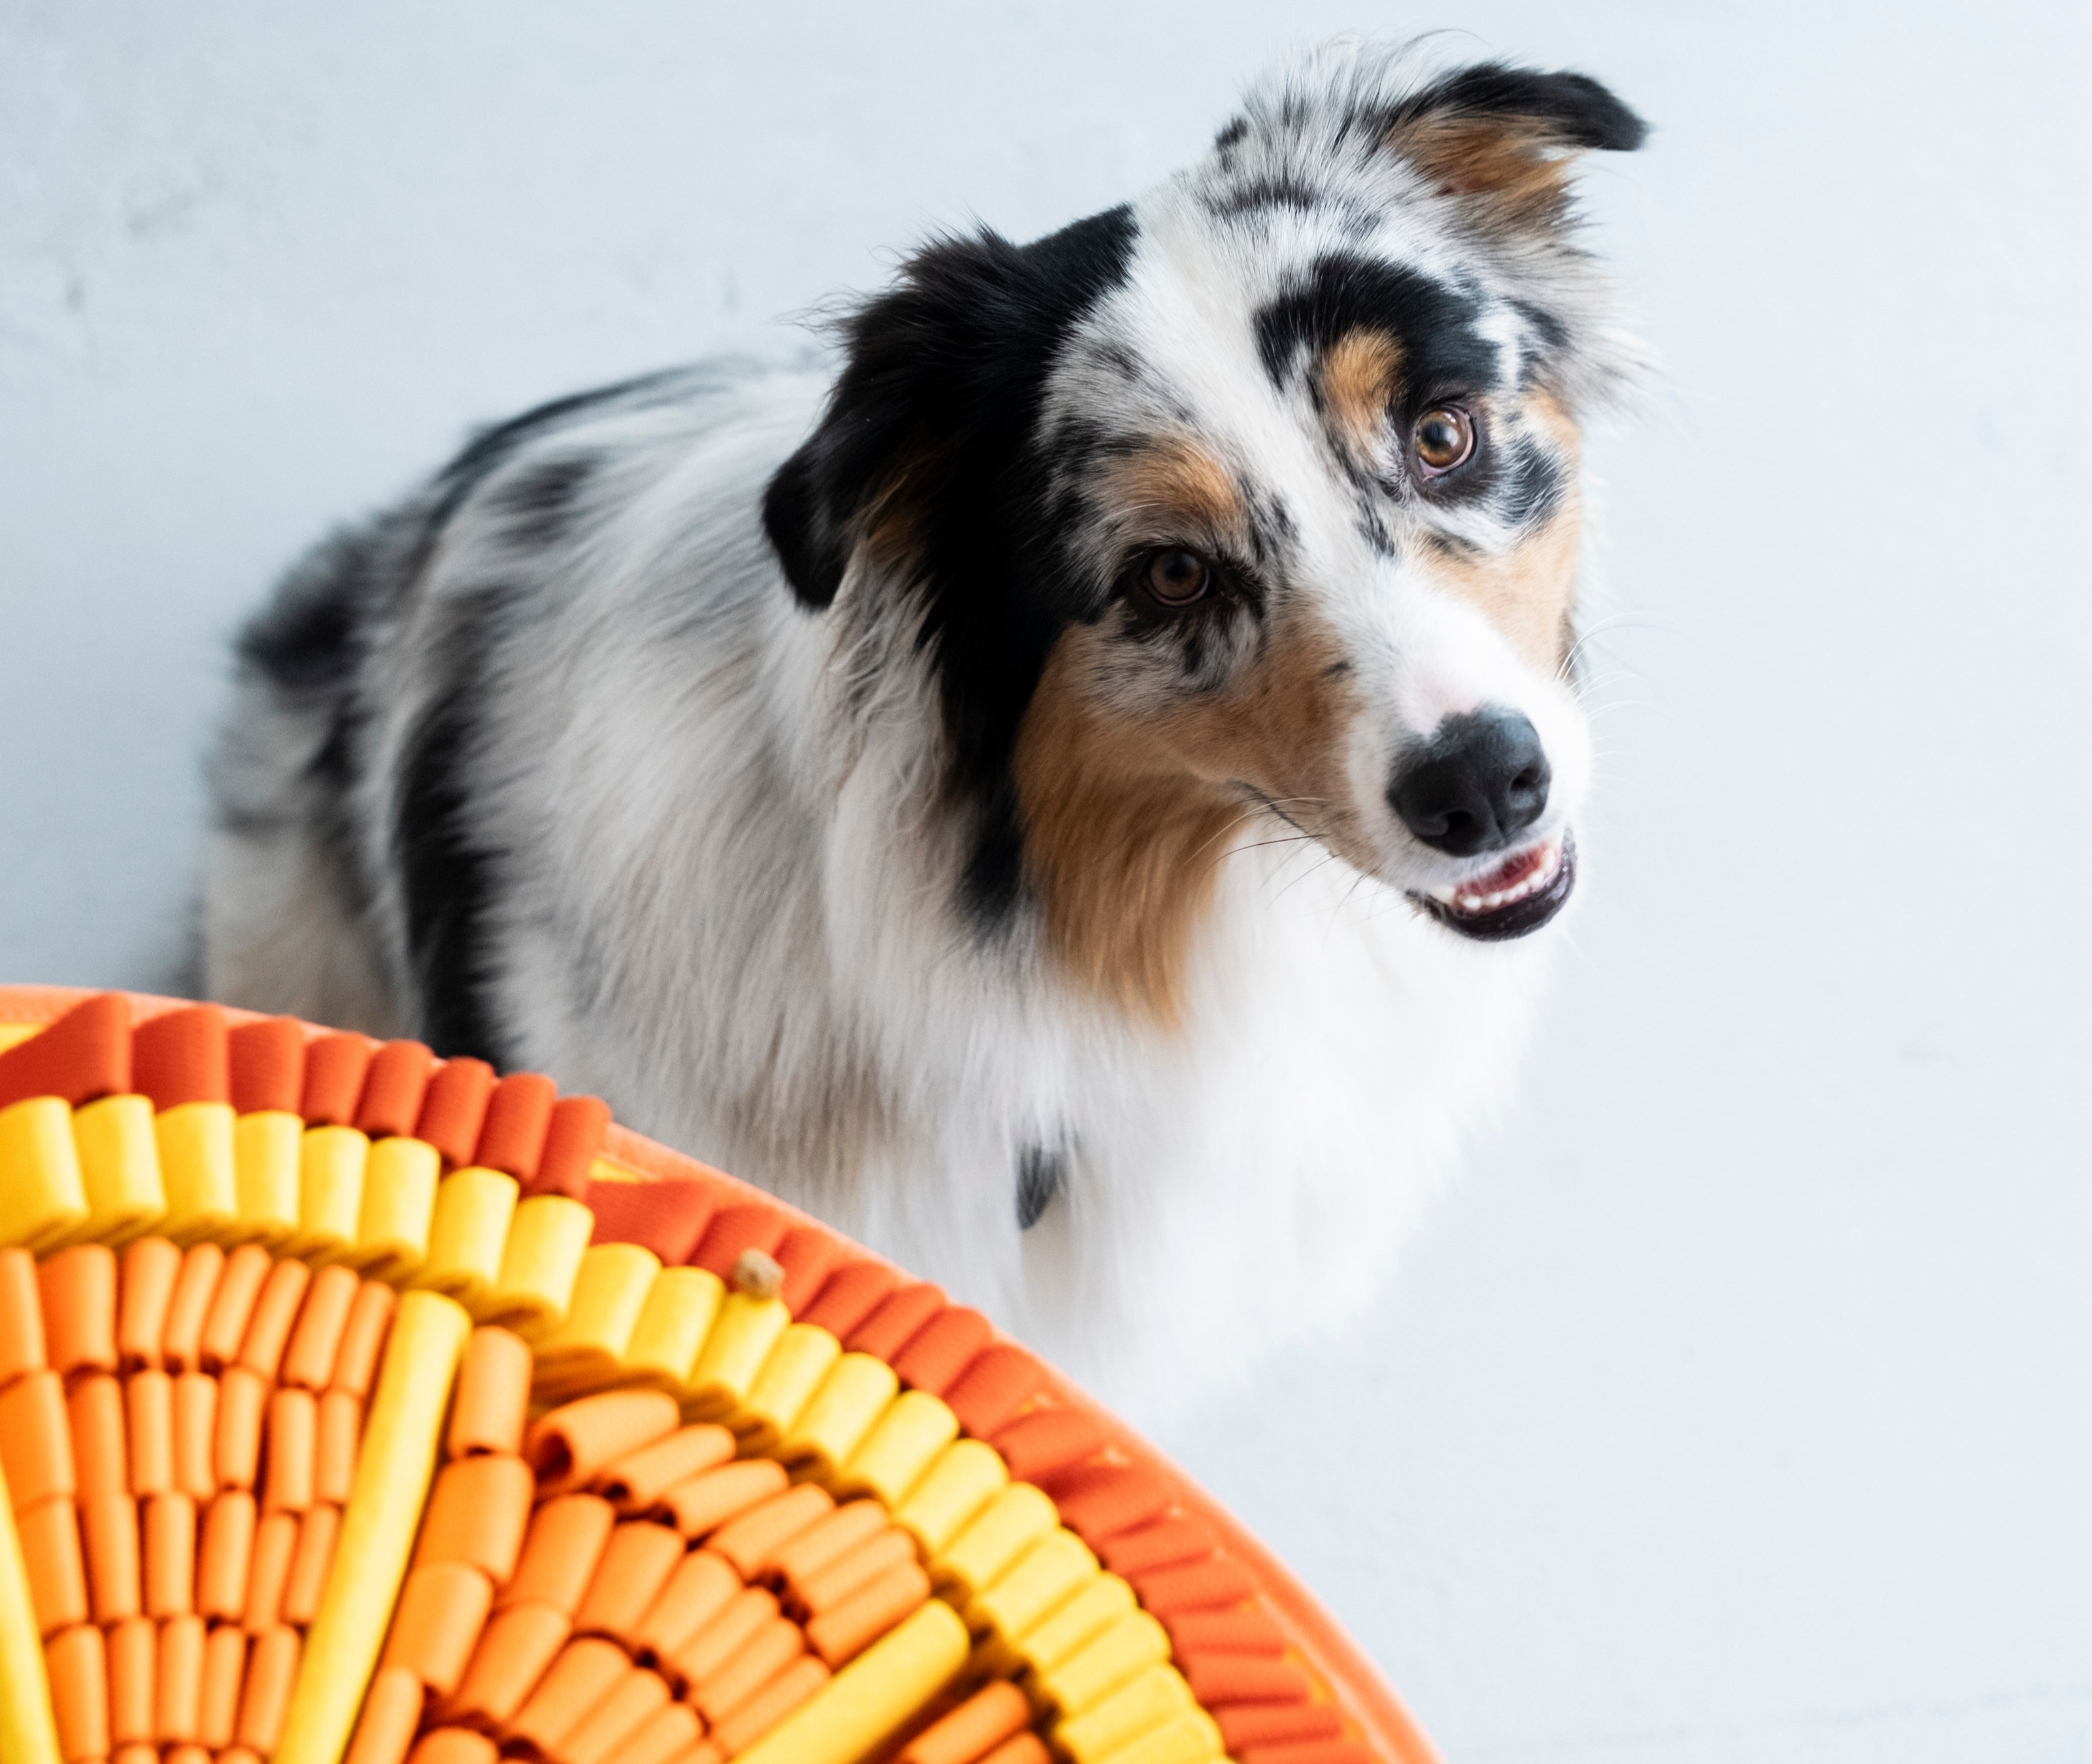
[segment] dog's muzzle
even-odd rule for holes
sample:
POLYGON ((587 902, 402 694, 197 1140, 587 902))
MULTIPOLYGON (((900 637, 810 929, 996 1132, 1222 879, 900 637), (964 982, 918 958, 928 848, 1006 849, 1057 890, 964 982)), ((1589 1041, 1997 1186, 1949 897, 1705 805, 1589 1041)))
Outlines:
POLYGON ((1418 841, 1450 856, 1464 858, 1507 851, 1502 863, 1459 881, 1411 894, 1411 898, 1450 927, 1471 938, 1493 940, 1522 936, 1549 922, 1566 902, 1575 887, 1574 841, 1565 830, 1559 838, 1518 842, 1545 811, 1552 774, 1539 733, 1524 715, 1498 707, 1485 706, 1475 711, 1445 718, 1425 746, 1407 756, 1389 790, 1389 802, 1418 841))

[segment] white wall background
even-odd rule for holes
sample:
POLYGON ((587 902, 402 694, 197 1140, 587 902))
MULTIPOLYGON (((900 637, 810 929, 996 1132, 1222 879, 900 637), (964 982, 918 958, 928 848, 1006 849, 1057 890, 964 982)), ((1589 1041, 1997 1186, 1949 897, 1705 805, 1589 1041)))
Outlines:
POLYGON ((2087 1178, 2091 582, 2082 521, 2092 461, 2085 110, 2092 11, 2075 5, 1523 3, 1072 0, 965 5, 92 5, 0 1, 0 975, 151 986, 175 976, 200 806, 196 763, 232 624, 305 541, 436 463, 469 425, 581 385, 712 350, 797 348, 779 316, 880 278, 894 246, 973 214, 1022 237, 1119 199, 1199 150, 1243 79, 1278 45, 1337 29, 1462 28, 1476 48, 1597 71, 1658 124, 1649 152, 1594 171, 1591 206, 1670 371, 1647 421, 1608 451, 1606 767, 1584 915, 1524 1100, 1446 1199, 1380 1318, 1338 1349, 1299 1354, 1170 1442, 1330 1598, 1456 1761, 2036 1760, 2092 1758, 2092 1198, 2087 1178))

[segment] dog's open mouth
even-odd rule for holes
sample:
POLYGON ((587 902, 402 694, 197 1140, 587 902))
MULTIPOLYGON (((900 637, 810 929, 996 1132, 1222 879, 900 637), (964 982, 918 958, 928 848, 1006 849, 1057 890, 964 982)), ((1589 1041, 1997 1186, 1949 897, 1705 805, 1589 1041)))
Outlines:
POLYGON ((1408 897, 1445 924, 1467 937, 1484 940, 1508 940, 1528 934, 1548 923, 1569 899, 1576 881, 1574 839, 1566 830, 1558 841, 1547 841, 1515 853, 1493 869, 1478 876, 1408 897))

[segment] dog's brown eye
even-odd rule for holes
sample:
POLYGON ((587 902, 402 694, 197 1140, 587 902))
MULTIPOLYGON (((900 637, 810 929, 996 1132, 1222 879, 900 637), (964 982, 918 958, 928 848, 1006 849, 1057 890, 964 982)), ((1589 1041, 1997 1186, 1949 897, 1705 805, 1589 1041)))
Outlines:
POLYGON ((1208 592, 1213 580, 1212 568, 1197 554, 1181 549, 1160 551, 1149 559, 1143 579, 1148 593, 1158 603, 1172 607, 1190 605, 1208 592))
POLYGON ((1413 448, 1418 465, 1426 476, 1437 475, 1450 470, 1464 462, 1473 452, 1475 438, 1473 423, 1467 412, 1457 406, 1449 405, 1431 409, 1417 422, 1413 434, 1413 448))

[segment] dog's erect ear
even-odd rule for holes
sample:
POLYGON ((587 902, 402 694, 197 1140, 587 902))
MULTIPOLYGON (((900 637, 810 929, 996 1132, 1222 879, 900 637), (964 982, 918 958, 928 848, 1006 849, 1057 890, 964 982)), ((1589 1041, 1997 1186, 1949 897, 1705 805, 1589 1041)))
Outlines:
POLYGON ((1388 121, 1385 143, 1449 194, 1476 199, 1506 222, 1542 227, 1555 226, 1566 216, 1567 172, 1571 155, 1584 150, 1630 151, 1642 145, 1647 125, 1605 86, 1584 74, 1545 72, 1491 63, 1461 70, 1402 100, 1388 121))

